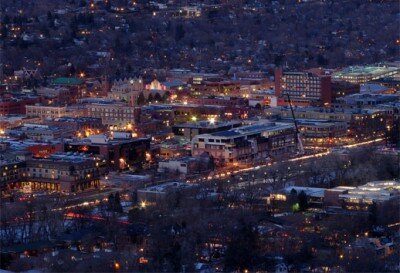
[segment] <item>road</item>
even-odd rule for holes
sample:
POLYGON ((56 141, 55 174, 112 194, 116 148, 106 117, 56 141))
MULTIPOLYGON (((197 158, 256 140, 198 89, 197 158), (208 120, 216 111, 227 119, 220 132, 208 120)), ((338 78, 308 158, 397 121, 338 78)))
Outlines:
MULTIPOLYGON (((239 169, 229 171, 223 170, 216 173, 211 176, 202 176, 187 180, 187 182, 192 183, 201 182, 206 180, 219 179, 223 179, 232 175, 249 172, 258 171, 262 169, 267 168, 273 165, 273 163, 267 163, 261 164, 255 166, 238 168, 239 169)), ((289 159, 281 161, 279 162, 288 162, 307 161, 305 160, 326 156, 335 152, 331 149, 329 149, 326 151, 317 153, 309 155, 304 155, 289 159)), ((353 144, 345 145, 337 148, 340 149, 353 149, 361 147, 380 143, 384 141, 383 137, 378 139, 370 140, 353 144)))

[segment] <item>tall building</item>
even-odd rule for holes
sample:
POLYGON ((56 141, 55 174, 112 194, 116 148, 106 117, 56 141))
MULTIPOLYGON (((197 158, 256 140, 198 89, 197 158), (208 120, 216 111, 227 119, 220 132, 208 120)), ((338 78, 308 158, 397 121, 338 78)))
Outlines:
POLYGON ((285 72, 280 68, 275 69, 275 93, 278 98, 278 105, 283 106, 288 105, 287 93, 290 97, 292 105, 301 106, 320 105, 319 106, 330 104, 332 99, 331 78, 329 75, 322 75, 311 72, 285 72))

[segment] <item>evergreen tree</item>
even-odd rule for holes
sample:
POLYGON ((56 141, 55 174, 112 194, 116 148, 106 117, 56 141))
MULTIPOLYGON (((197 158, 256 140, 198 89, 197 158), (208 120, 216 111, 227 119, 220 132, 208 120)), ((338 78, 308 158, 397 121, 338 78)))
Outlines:
POLYGON ((146 100, 144 96, 143 92, 141 92, 138 97, 137 100, 137 105, 141 105, 145 104, 146 100))
POLYGON ((123 212, 123 211, 120 198, 120 194, 121 193, 117 192, 114 197, 114 211, 121 213, 123 212))
POLYGON ((377 225, 378 219, 378 211, 376 202, 373 202, 368 208, 368 216, 369 224, 370 224, 372 228, 372 226, 377 225))
POLYGON ((162 98, 160 94, 158 93, 156 93, 154 97, 154 99, 157 103, 158 102, 162 101, 162 98))
POLYGON ((47 20, 49 21, 53 20, 53 17, 51 12, 49 10, 47 13, 47 20))
POLYGON ((168 90, 167 92, 164 93, 162 97, 162 101, 165 102, 168 100, 171 94, 168 90))
POLYGON ((308 207, 308 202, 306 193, 303 191, 302 190, 298 196, 298 201, 300 210, 303 211, 307 209, 308 207))
POLYGON ((185 32, 182 24, 178 24, 175 29, 175 40, 178 41, 185 37, 185 32))
POLYGON ((153 95, 150 93, 148 97, 147 102, 149 102, 149 103, 153 101, 154 99, 153 95))
POLYGON ((108 210, 113 211, 114 209, 115 202, 114 200, 114 196, 111 192, 110 195, 108 197, 108 210))
POLYGON ((256 232, 252 229, 251 225, 245 225, 239 231, 233 238, 231 242, 228 244, 227 248, 224 262, 226 271, 234 271, 239 270, 243 272, 245 270, 250 270, 256 263, 258 246, 257 243, 257 236, 256 232))

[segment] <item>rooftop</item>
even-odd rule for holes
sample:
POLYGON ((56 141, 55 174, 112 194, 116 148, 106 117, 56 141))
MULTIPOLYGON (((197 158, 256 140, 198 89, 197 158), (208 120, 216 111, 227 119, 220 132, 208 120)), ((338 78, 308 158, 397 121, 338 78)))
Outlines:
POLYGON ((178 124, 175 126, 182 128, 217 128, 225 126, 230 126, 239 125, 242 123, 239 121, 233 121, 217 122, 217 121, 212 123, 212 122, 206 120, 202 120, 202 121, 188 123, 178 124))
POLYGON ((298 194, 303 191, 306 195, 312 197, 316 197, 320 198, 324 197, 325 188, 307 187, 293 186, 288 187, 284 188, 284 192, 288 194, 292 192, 294 190, 298 194))
POLYGON ((352 66, 345 68, 338 72, 335 72, 333 75, 334 78, 339 78, 347 76, 357 77, 360 76, 371 76, 380 75, 392 72, 395 72, 400 70, 400 68, 396 67, 382 66, 352 66))
POLYGON ((65 77, 61 77, 53 80, 53 84, 56 85, 79 85, 83 84, 83 81, 80 79, 72 77, 71 78, 65 77))
POLYGON ((390 199, 396 196, 400 196, 400 183, 393 180, 389 180, 385 181, 377 181, 369 182, 363 185, 353 188, 349 188, 348 192, 339 195, 339 197, 343 199, 347 199, 351 200, 360 199, 372 201, 385 201, 390 199))
POLYGON ((168 190, 172 189, 175 190, 185 189, 190 188, 195 186, 197 184, 189 184, 181 182, 169 182, 161 184, 154 186, 149 187, 142 189, 138 190, 142 192, 164 193, 168 190))
POLYGON ((225 131, 217 132, 210 134, 214 136, 225 137, 239 136, 242 135, 238 132, 230 130, 225 131))
POLYGON ((34 159, 37 160, 45 161, 60 162, 66 162, 81 163, 87 161, 91 161, 95 159, 91 156, 83 153, 74 152, 76 153, 70 152, 66 152, 68 153, 55 153, 46 158, 40 159, 34 159))

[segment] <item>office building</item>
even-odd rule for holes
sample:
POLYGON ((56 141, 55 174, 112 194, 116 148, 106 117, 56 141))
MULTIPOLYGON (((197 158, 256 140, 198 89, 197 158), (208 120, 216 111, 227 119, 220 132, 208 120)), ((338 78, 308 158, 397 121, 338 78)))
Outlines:
POLYGON ((331 104, 332 98, 331 79, 330 75, 321 75, 310 72, 285 72, 280 68, 275 69, 275 95, 279 98, 278 105, 285 106, 289 104, 287 96, 289 94, 292 104, 292 105, 301 106, 317 105, 320 106, 331 104))

